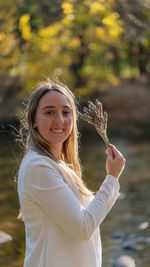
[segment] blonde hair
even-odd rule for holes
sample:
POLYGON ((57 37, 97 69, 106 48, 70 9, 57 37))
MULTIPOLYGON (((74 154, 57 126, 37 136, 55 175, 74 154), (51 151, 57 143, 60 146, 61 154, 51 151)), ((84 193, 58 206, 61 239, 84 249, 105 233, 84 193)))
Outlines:
POLYGON ((66 174, 68 178, 73 179, 76 183, 82 195, 88 197, 92 195, 92 191, 88 190, 82 179, 82 175, 81 166, 79 161, 78 150, 78 141, 79 135, 77 127, 77 114, 76 110, 75 97, 73 93, 68 88, 66 85, 62 84, 57 80, 53 81, 53 80, 48 79, 45 81, 40 83, 35 87, 27 108, 27 130, 28 132, 26 142, 26 153, 29 148, 33 148, 40 153, 49 157, 59 164, 59 166, 63 169, 66 174), (61 155, 61 159, 59 160, 53 155, 49 145, 43 137, 42 137, 34 126, 36 111, 41 97, 51 91, 57 91, 62 94, 66 96, 72 108, 72 115, 73 125, 72 130, 69 136, 63 144, 63 147, 61 155))

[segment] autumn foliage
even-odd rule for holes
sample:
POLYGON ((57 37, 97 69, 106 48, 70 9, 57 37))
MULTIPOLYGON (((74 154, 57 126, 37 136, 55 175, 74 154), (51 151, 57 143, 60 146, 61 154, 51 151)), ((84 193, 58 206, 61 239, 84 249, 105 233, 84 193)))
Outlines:
POLYGON ((39 81, 43 77, 51 74, 58 76, 61 80, 66 82, 79 95, 89 94, 95 90, 100 90, 109 84, 114 85, 119 84, 120 77, 138 77, 141 73, 149 74, 150 70, 150 15, 150 5, 148 0, 132 1, 116 0, 85 0, 81 1, 75 0, 37 1, 33 0, 4 0, 0 2, 0 60, 1 64, 0 73, 0 79, 4 80, 17 78, 21 86, 18 94, 25 94, 27 89, 31 87, 35 81, 39 81))

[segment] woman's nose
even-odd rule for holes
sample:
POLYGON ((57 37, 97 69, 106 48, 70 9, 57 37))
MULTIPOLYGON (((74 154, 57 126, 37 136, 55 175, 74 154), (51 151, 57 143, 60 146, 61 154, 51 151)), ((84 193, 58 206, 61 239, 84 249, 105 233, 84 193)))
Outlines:
POLYGON ((56 114, 55 118, 55 122, 63 122, 64 121, 62 113, 57 113, 59 114, 56 114))

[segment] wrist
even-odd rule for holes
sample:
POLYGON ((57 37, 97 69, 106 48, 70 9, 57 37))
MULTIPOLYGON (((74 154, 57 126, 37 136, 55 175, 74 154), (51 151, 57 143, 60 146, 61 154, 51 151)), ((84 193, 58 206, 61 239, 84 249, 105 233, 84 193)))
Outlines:
POLYGON ((116 173, 112 172, 107 172, 107 175, 113 176, 114 178, 118 180, 119 178, 119 177, 116 173))

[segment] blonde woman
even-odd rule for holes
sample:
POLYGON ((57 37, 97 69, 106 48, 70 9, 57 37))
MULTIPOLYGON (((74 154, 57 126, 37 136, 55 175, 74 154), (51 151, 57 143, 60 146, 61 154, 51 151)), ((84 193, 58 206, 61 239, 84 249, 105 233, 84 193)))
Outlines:
POLYGON ((30 100, 28 108, 28 136, 26 142, 26 153, 19 170, 18 179, 18 191, 23 220, 25 225, 26 235, 26 250, 24 264, 25 267, 100 267, 102 260, 101 241, 100 237, 99 226, 114 204, 119 195, 119 184, 118 179, 122 172, 125 164, 125 159, 117 149, 112 145, 108 148, 107 152, 106 169, 107 175, 103 183, 95 195, 89 190, 88 190, 81 177, 81 170, 78 155, 78 136, 76 112, 76 108, 72 92, 65 86, 48 80, 38 85, 30 100))

